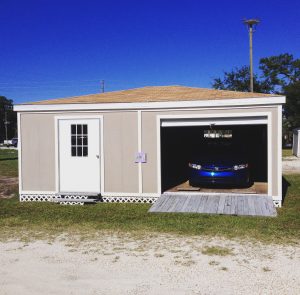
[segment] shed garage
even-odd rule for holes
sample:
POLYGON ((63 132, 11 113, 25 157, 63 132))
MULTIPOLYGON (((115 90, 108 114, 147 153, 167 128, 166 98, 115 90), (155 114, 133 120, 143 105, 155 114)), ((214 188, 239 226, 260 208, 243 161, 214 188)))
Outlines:
MULTIPOLYGON (((281 172, 281 133, 282 105, 285 101, 285 97, 265 94, 228 91, 178 86, 166 86, 162 87, 149 87, 67 98, 40 101, 16 105, 15 109, 18 113, 19 149, 20 201, 46 201, 55 199, 81 199, 98 196, 103 202, 142 202, 153 203, 164 193, 170 191, 179 194, 185 191, 196 191, 208 194, 225 193, 229 190, 233 193, 263 194, 271 196, 276 206, 281 206, 282 195, 281 172), (189 165, 195 155, 203 158, 210 150, 210 145, 222 147, 233 154, 233 144, 238 151, 244 150, 247 157, 251 178, 247 186, 238 186, 201 185, 197 186, 189 184, 189 165)), ((231 156, 223 156, 227 161, 231 156)))

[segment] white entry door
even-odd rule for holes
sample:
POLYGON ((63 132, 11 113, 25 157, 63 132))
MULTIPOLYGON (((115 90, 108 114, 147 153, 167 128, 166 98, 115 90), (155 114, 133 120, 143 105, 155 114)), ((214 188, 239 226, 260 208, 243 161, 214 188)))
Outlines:
POLYGON ((59 176, 59 192, 87 193, 100 193, 100 119, 59 119, 58 126, 59 176))

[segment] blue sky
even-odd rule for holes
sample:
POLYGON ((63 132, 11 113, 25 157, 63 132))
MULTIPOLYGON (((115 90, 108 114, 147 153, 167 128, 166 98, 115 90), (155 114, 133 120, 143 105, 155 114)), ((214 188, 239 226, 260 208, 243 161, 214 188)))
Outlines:
POLYGON ((254 36, 254 62, 257 69, 258 58, 289 52, 299 59, 300 41, 300 0, 246 1, 190 1, 165 0, 137 1, 86 1, 0 0, 0 94, 12 99, 17 103, 27 101, 86 94, 100 92, 100 80, 104 79, 107 91, 154 85, 172 85, 176 84, 203 87, 210 87, 213 77, 222 76, 222 72, 248 63, 248 37, 246 29, 242 23, 242 19, 256 17, 262 19, 254 36))

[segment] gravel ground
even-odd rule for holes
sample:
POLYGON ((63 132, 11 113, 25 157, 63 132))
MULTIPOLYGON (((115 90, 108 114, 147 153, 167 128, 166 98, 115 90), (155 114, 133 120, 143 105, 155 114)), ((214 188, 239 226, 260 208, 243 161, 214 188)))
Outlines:
POLYGON ((15 193, 18 189, 18 178, 16 177, 11 177, 1 176, 0 174, 0 199, 9 198, 11 198, 15 196, 15 193))
POLYGON ((62 236, 51 241, 37 241, 31 242, 9 241, 0 243, 0 294, 7 294, 155 294, 300 294, 300 254, 298 245, 263 245, 258 243, 233 241, 219 238, 210 239, 198 237, 186 237, 170 235, 153 235, 142 237, 136 237, 129 235, 111 235, 107 233, 101 233, 92 240, 82 241, 82 238, 71 238, 62 236))
POLYGON ((296 156, 290 156, 292 157, 287 157, 283 158, 282 165, 283 173, 300 173, 300 158, 294 157, 296 156))

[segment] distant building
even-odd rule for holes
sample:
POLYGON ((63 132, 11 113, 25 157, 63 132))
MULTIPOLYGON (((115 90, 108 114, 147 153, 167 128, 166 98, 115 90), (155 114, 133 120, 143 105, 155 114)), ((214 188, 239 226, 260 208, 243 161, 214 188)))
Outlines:
POLYGON ((300 128, 295 128, 293 131, 293 155, 297 156, 295 157, 300 157, 300 128))

